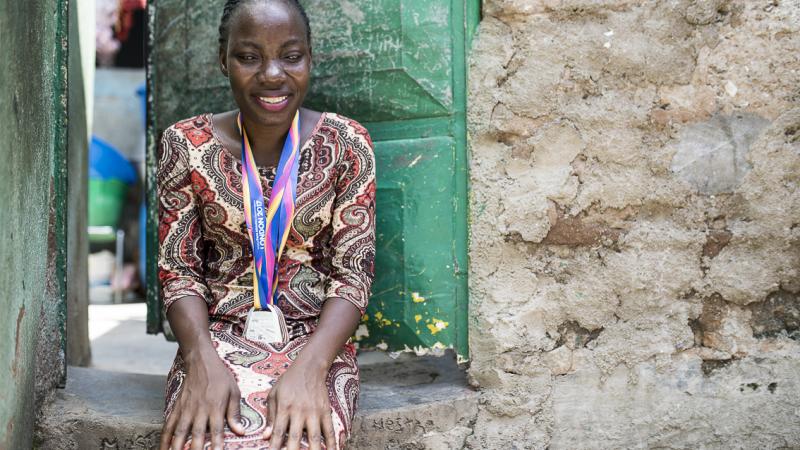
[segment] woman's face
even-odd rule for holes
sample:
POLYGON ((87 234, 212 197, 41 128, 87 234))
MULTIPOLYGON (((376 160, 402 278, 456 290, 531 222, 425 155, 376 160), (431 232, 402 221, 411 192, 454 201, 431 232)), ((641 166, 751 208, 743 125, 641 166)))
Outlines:
POLYGON ((251 121, 265 126, 288 125, 301 105, 308 90, 311 66, 311 54, 303 20, 296 10, 282 1, 248 3, 240 7, 231 18, 227 47, 220 48, 220 60, 223 72, 228 76, 235 101, 243 115, 251 121))

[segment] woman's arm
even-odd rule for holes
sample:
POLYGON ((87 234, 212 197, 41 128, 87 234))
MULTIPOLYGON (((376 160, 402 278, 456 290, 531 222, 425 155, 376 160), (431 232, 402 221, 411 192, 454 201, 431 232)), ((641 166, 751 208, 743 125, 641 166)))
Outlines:
POLYGON ((326 446, 329 450, 336 448, 326 381, 331 364, 354 331, 367 306, 374 270, 375 238, 375 163, 372 143, 365 129, 355 122, 350 122, 353 130, 338 162, 337 179, 331 223, 331 272, 327 281, 325 297, 318 326, 292 365, 273 387, 268 398, 268 429, 264 436, 271 437, 271 448, 282 448, 284 433, 290 435, 286 443, 288 450, 297 450, 305 428, 311 450, 320 450, 320 436, 324 435, 326 446))
POLYGON ((234 378, 218 356, 210 338, 207 305, 202 298, 195 296, 188 296, 175 301, 167 312, 168 319, 179 343, 181 355, 186 366, 186 375, 180 395, 162 430, 161 450, 169 449, 182 450, 188 434, 192 437, 192 449, 202 449, 205 441, 206 430, 210 429, 212 448, 223 450, 224 426, 226 421, 233 432, 242 435, 245 431, 239 419, 240 392, 234 378))
POLYGON ((280 378, 271 391, 268 400, 268 428, 264 438, 271 439, 270 448, 280 449, 285 444, 289 450, 299 449, 300 440, 305 428, 311 450, 319 450, 322 437, 324 437, 326 448, 332 450, 336 448, 331 411, 326 382, 328 371, 336 356, 353 333, 361 316, 361 312, 350 303, 341 299, 329 299, 323 306, 319 324, 311 337, 292 365, 280 378), (288 432, 288 440, 284 442, 283 435, 288 432))
POLYGON ((225 415, 232 431, 243 435, 244 430, 238 419, 240 393, 232 375, 219 358, 211 342, 206 299, 211 295, 205 283, 202 262, 204 256, 202 233, 197 204, 188 169, 188 147, 184 138, 174 126, 165 131, 161 141, 156 175, 159 193, 159 277, 164 304, 169 322, 176 335, 187 371, 180 393, 163 428, 160 449, 165 450, 169 448, 182 449, 188 433, 193 434, 192 449, 203 448, 206 429, 210 424, 213 446, 222 450, 225 415))

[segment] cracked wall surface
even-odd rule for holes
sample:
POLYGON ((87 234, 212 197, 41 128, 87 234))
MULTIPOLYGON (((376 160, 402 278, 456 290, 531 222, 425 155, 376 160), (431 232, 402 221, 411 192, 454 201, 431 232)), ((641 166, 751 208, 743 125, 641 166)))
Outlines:
POLYGON ((703 1, 559 0, 485 0, 483 19, 470 57, 469 128, 471 143, 471 274, 470 380, 481 389, 480 408, 467 448, 800 448, 800 441, 800 221, 800 0, 703 1))

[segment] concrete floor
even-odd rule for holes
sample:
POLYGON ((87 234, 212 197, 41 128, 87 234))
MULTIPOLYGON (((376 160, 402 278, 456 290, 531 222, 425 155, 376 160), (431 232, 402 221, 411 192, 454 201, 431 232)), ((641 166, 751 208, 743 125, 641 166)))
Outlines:
POLYGON ((91 342, 92 368, 120 372, 159 375, 166 376, 178 348, 177 343, 167 341, 163 335, 146 335, 146 303, 131 303, 114 305, 89 305, 89 333, 91 342))
MULTIPOLYGON (((347 447, 351 450, 402 449, 443 449, 464 448, 463 443, 477 419, 478 394, 467 385, 464 373, 457 369, 453 354, 443 358, 427 357, 412 358, 407 361, 394 360, 388 363, 378 363, 363 367, 358 410, 352 426, 353 434, 347 447)), ((164 390, 165 376, 124 373, 75 367, 69 367, 66 389, 56 391, 56 399, 44 411, 40 422, 37 449, 157 449, 163 420, 164 390)))

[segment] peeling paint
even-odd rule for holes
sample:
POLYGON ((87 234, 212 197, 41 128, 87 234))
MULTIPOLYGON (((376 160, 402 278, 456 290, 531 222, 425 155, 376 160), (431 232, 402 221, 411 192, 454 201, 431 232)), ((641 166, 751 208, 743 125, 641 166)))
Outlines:
POLYGON ((362 24, 365 19, 365 15, 362 9, 352 2, 347 0, 340 0, 339 2, 342 13, 354 24, 362 24))
POLYGON ((15 347, 14 356, 11 368, 12 374, 16 379, 17 374, 20 349, 21 344, 20 341, 20 335, 22 328, 22 321, 25 314, 25 308, 23 304, 19 310, 16 321, 15 334, 15 347))
POLYGON ((391 319, 385 318, 382 312, 379 311, 374 314, 374 321, 379 327, 383 327, 392 325, 394 323, 391 319))
POLYGON ((449 323, 435 318, 431 318, 426 325, 430 331, 432 335, 434 335, 441 331, 445 329, 449 326, 449 323))
POLYGON ((357 329, 354 336, 356 340, 360 340, 361 339, 369 336, 369 331, 366 325, 364 324, 360 324, 357 329))

